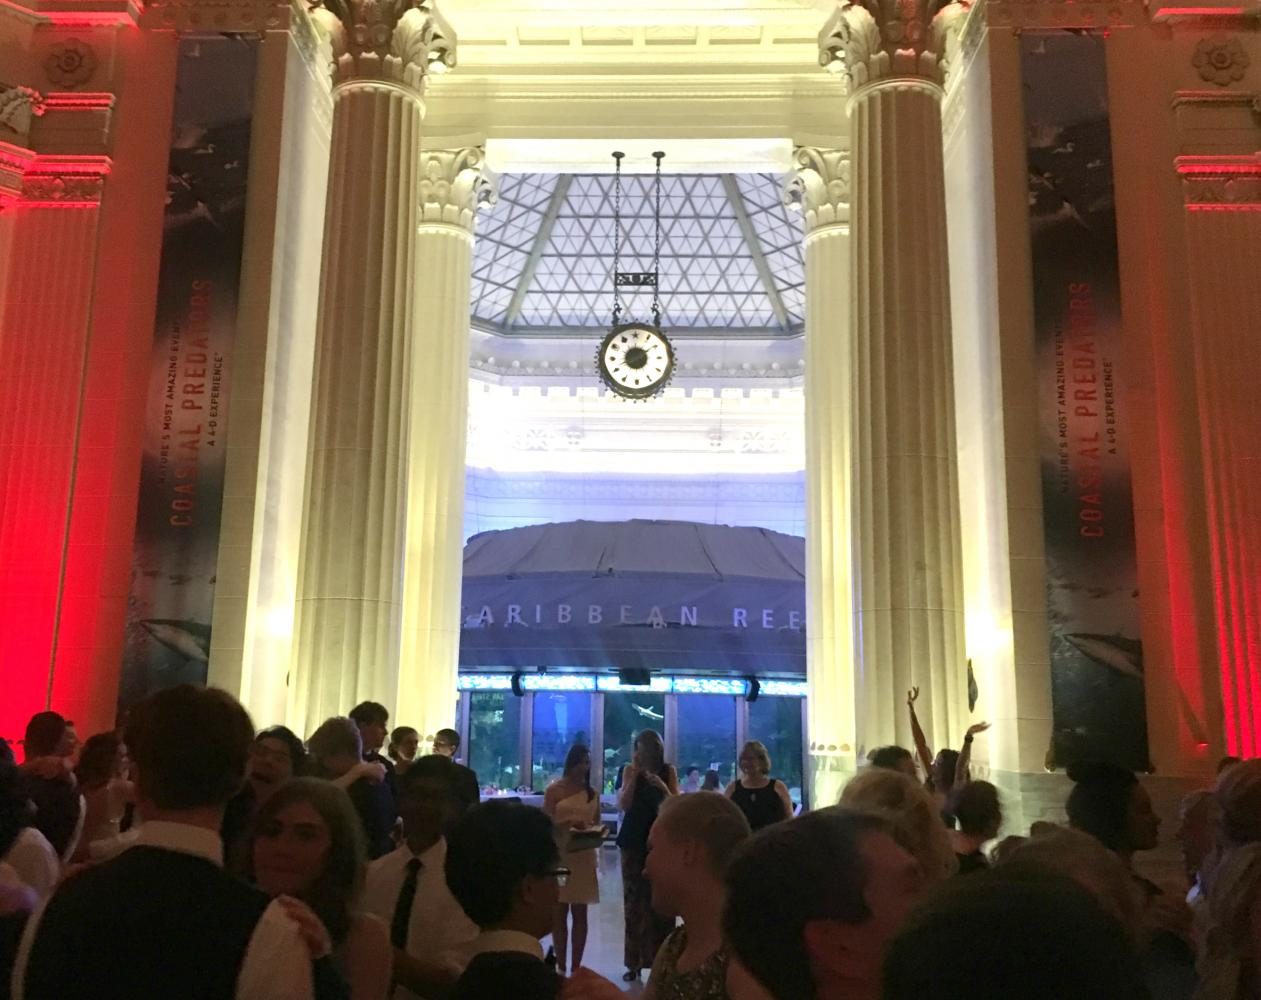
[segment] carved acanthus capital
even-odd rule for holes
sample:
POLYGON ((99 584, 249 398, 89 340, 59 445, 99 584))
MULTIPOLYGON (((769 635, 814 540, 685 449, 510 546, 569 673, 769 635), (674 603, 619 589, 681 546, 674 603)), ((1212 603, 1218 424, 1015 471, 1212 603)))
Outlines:
POLYGON ((8 141, 13 141, 14 135, 18 141, 25 142, 29 135, 33 118, 43 116, 46 110, 46 101, 43 95, 35 89, 24 86, 10 86, 0 82, 0 138, 6 138, 5 132, 11 133, 7 137, 8 141))
POLYGON ((455 226, 472 234, 477 210, 494 203, 496 196, 495 178, 486 165, 484 150, 475 146, 457 149, 424 151, 421 155, 418 200, 418 221, 420 226, 455 226))
POLYGON ((889 77, 920 78, 942 86, 957 59, 960 32, 971 8, 970 0, 838 0, 838 7, 819 35, 820 63, 828 71, 844 75, 852 95, 868 85, 889 77))
POLYGON ((346 83, 357 80, 381 79, 405 85, 422 95, 430 73, 443 73, 456 65, 456 41, 454 31, 436 9, 436 0, 313 0, 310 11, 312 19, 330 43, 334 59, 334 83, 346 83))
POLYGON ((848 151, 802 146, 795 148, 793 156, 793 172, 785 183, 784 203, 802 212, 806 222, 807 234, 831 225, 845 225, 849 222, 851 165, 848 151))

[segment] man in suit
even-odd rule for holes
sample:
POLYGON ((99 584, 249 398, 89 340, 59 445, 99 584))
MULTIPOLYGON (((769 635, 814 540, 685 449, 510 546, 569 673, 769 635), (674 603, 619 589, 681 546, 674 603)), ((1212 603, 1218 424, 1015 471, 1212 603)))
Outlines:
POLYGON ((563 981, 545 957, 539 940, 551 932, 559 882, 569 873, 558 865, 559 855, 552 820, 539 809, 509 801, 491 801, 471 808, 451 835, 446 860, 447 881, 455 898, 482 931, 473 946, 474 954, 452 993, 452 1000, 556 1000, 563 981))
POLYGON ((312 1000, 312 955, 284 904, 223 872, 219 830, 226 804, 242 784, 254 732, 247 712, 226 692, 182 685, 159 692, 135 707, 125 737, 136 765, 138 810, 143 822, 136 843, 115 858, 67 879, 26 928, 15 964, 13 1000, 129 1000, 144 997, 190 1000, 312 1000))
POLYGON ((62 860, 68 860, 76 845, 82 828, 84 804, 75 779, 72 762, 78 742, 72 723, 54 711, 44 711, 34 715, 28 723, 23 742, 26 759, 22 769, 25 779, 25 792, 36 808, 34 825, 47 839, 62 860))

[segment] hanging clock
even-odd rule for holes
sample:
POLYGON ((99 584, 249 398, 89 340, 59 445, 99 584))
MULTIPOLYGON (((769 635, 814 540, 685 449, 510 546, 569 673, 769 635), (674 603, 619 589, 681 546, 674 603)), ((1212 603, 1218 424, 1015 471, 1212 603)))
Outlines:
POLYGON ((616 326, 605 336, 597 355, 598 370, 602 380, 613 392, 630 399, 646 399, 656 395, 668 384, 674 370, 674 352, 669 340, 659 328, 647 323, 627 323, 616 326))
POLYGON ((612 328, 602 341, 596 353, 597 371, 604 384, 614 393, 626 399, 645 400, 660 394, 673 376, 675 360, 673 347, 661 328, 662 305, 659 293, 661 230, 661 163, 665 153, 655 152, 654 213, 654 233, 651 271, 622 271, 620 266, 623 232, 621 217, 621 152, 614 152, 614 232, 612 269, 613 285, 612 328), (623 288, 652 288, 652 322, 622 322, 624 310, 621 294, 623 288))

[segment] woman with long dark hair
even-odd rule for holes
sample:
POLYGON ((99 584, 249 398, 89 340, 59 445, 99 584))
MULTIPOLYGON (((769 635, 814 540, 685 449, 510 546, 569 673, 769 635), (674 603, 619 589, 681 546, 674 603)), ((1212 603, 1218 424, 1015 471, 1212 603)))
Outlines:
POLYGON ((624 814, 616 842, 621 852, 624 905, 624 960, 627 970, 623 977, 624 981, 631 982, 638 980, 643 969, 651 968, 658 949, 673 929, 673 922, 655 915, 651 901, 651 886, 643 874, 649 833, 663 801, 669 796, 679 794, 676 768, 664 761, 664 746, 660 735, 652 730, 643 730, 635 738, 632 762, 622 770, 619 805, 624 814))
MULTIPOLYGON (((364 838, 357 815, 347 794, 329 781, 297 777, 281 786, 259 807, 246 854, 246 876, 271 896, 287 896, 299 900, 312 912, 327 935, 332 958, 349 988, 351 1000, 387 1000, 391 984, 392 950, 386 925, 379 919, 357 909, 367 860, 364 838)), ((309 927, 303 926, 308 941, 313 936, 309 927)), ((320 958, 321 949, 315 948, 312 953, 320 958)))
POLYGON ((83 745, 75 772, 85 805, 83 828, 73 860, 84 861, 90 858, 90 846, 93 842, 117 837, 124 829, 123 821, 133 794, 133 785, 128 779, 130 767, 126 746, 117 732, 105 732, 90 737, 83 745))
MULTIPOLYGON (((588 906, 599 902, 596 849, 564 851, 560 864, 568 868, 571 873, 566 884, 560 888, 554 921, 553 940, 559 972, 581 967, 588 934, 588 906), (566 962, 569 940, 569 918, 572 913, 572 964, 566 962)), ((549 785, 545 792, 543 809, 554 821, 567 841, 572 831, 589 831, 599 827, 600 801, 591 784, 591 754, 586 746, 576 743, 568 751, 561 777, 549 785)))

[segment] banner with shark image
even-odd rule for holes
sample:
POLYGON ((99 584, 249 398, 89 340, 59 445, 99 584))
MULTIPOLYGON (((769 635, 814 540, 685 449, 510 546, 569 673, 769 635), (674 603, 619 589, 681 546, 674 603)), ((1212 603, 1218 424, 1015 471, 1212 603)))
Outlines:
POLYGON ((145 434, 125 650, 119 696, 120 713, 153 690, 184 682, 203 684, 206 680, 223 495, 229 380, 228 364, 235 330, 245 215, 245 194, 258 41, 246 38, 217 35, 181 38, 180 43, 157 302, 145 421, 145 434))
POLYGON ((1040 446, 1050 632, 1054 734, 1048 762, 1062 767, 1080 758, 1105 759, 1138 770, 1149 770, 1133 507, 1125 404, 1117 243, 1104 37, 1067 31, 1021 34, 1027 149, 1036 355, 1039 384, 1040 446))

